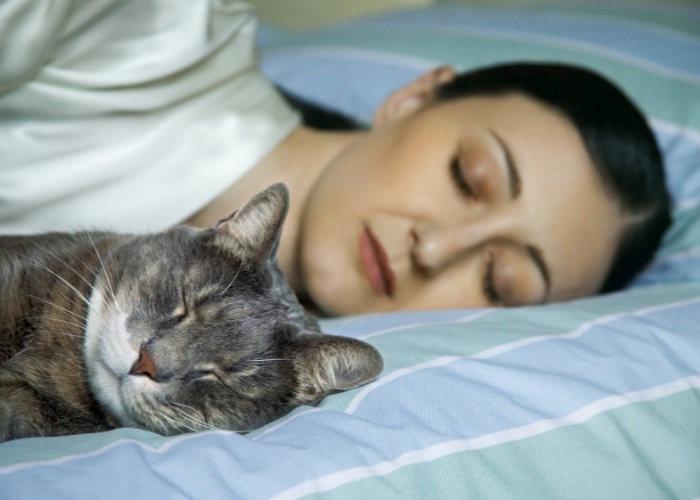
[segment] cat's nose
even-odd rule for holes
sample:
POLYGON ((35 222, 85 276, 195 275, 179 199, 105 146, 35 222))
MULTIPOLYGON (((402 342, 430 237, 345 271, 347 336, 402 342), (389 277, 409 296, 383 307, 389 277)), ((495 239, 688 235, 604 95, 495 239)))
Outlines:
POLYGON ((156 381, 157 373, 156 366, 151 355, 145 348, 141 348, 138 359, 132 367, 129 373, 131 375, 144 375, 156 381))

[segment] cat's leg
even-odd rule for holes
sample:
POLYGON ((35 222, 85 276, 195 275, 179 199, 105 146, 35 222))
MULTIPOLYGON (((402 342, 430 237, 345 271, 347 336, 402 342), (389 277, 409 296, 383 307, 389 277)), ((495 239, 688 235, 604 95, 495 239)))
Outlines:
POLYGON ((32 437, 45 435, 47 431, 47 422, 42 412, 42 404, 36 392, 30 386, 18 381, 0 381, 0 442, 26 437, 32 437))

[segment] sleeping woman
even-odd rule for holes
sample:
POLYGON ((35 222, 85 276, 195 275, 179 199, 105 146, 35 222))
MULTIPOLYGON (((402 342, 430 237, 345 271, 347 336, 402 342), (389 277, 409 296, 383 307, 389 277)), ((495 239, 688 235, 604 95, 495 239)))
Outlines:
POLYGON ((239 1, 104 0, 6 0, 0 11, 0 234, 101 228, 126 232, 156 231, 180 223, 204 227, 212 225, 269 185, 283 181, 291 191, 291 204, 279 249, 280 266, 293 289, 310 306, 329 316, 395 310, 531 305, 567 300, 622 288, 650 261, 671 219, 661 155, 650 128, 639 110, 612 82, 586 69, 558 64, 507 64, 456 74, 450 67, 438 67, 390 95, 377 111, 371 126, 325 131, 314 118, 327 114, 291 96, 288 100, 258 72, 253 46, 255 23, 249 5, 239 1))

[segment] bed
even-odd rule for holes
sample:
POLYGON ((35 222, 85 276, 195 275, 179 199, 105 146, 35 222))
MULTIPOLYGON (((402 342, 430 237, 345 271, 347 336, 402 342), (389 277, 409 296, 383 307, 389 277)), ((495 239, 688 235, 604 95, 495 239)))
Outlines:
POLYGON ((535 307, 396 313, 323 320, 325 332, 362 338, 380 349, 386 365, 380 378, 367 386, 329 397, 316 407, 302 407, 283 418, 247 435, 212 431, 167 438, 132 428, 72 437, 24 439, 0 445, 0 499, 72 498, 278 498, 359 499, 363 498, 616 499, 700 499, 700 8, 688 4, 608 3, 519 4, 505 7, 444 4, 395 12, 299 33, 264 27, 259 36, 263 69, 272 79, 296 93, 337 108, 358 119, 368 121, 373 109, 390 90, 438 64, 449 63, 461 69, 508 60, 557 60, 588 65, 611 77, 630 93, 647 114, 663 149, 675 207, 673 225, 655 262, 626 291, 569 302, 535 307))

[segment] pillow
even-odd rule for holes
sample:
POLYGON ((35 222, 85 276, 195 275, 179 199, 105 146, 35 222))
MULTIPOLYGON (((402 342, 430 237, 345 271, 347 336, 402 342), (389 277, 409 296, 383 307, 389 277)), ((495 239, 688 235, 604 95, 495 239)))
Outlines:
POLYGON ((649 118, 664 154, 669 188, 675 203, 674 223, 657 258, 647 271, 637 279, 635 285, 696 280, 700 279, 700 56, 700 12, 692 7, 608 3, 487 7, 443 6, 427 9, 413 9, 300 34, 262 38, 262 68, 271 79, 300 96, 341 111, 366 123, 370 121, 374 110, 391 91, 438 64, 450 64, 461 70, 510 61, 555 61, 584 65, 600 72, 619 84, 638 104, 649 118))

